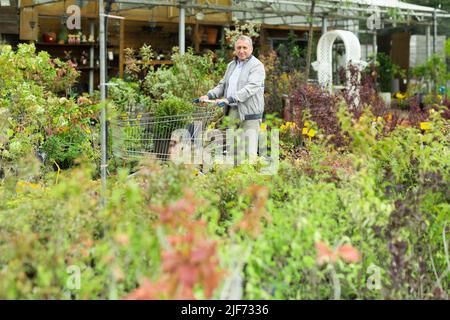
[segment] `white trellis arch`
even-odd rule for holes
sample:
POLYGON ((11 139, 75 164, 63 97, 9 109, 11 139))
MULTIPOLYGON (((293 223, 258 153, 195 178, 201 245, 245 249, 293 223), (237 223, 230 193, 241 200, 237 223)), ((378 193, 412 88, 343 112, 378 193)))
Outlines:
MULTIPOLYGON (((358 67, 360 71, 368 64, 360 60, 361 58, 361 48, 359 40, 356 35, 351 32, 343 30, 334 30, 326 33, 320 38, 317 50, 317 61, 312 64, 313 68, 318 72, 318 80, 320 85, 331 91, 332 89, 333 78, 332 67, 332 50, 334 42, 338 37, 341 38, 344 43, 346 52, 346 58, 345 62, 347 66, 351 64, 358 67)), ((347 83, 347 88, 351 90, 350 83, 347 83)))

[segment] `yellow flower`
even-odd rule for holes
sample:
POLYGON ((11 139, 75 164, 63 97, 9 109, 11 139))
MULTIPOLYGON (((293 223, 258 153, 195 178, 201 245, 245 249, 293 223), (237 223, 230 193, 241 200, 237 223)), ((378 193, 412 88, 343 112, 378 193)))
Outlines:
POLYGON ((310 129, 307 134, 310 138, 314 137, 316 132, 315 131, 314 129, 310 129))
POLYGON ((431 129, 431 122, 422 122, 421 121, 420 126, 421 129, 426 131, 431 129))
POLYGON ((443 97, 441 96, 443 95, 437 95, 437 99, 440 101, 441 101, 443 97))
POLYGON ((33 183, 25 181, 18 181, 16 185, 16 192, 20 192, 25 190, 28 189, 35 189, 33 190, 39 189, 42 187, 38 184, 33 183))
POLYGON ((267 131, 267 125, 265 123, 261 123, 260 128, 261 131, 263 132, 267 131))
POLYGON ((305 135, 309 136, 311 138, 315 136, 316 132, 314 129, 305 127, 305 128, 302 129, 302 134, 305 135))
POLYGON ((404 100, 406 98, 406 94, 403 94, 399 92, 398 92, 396 93, 395 93, 394 97, 400 100, 404 100))

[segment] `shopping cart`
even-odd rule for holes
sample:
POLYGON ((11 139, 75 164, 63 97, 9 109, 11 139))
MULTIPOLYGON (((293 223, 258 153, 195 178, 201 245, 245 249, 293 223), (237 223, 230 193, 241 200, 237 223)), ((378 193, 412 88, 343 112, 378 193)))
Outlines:
MULTIPOLYGON (((180 129, 184 129, 183 132, 188 133, 193 145, 201 143, 204 130, 214 122, 220 121, 222 114, 222 108, 213 101, 206 101, 201 105, 197 105, 194 112, 183 114, 168 116, 156 116, 151 113, 129 113, 121 115, 119 119, 115 120, 112 124, 112 147, 114 156, 125 159, 136 158, 146 156, 150 156, 156 159, 164 161, 171 159, 171 154, 174 147, 178 142, 174 133, 180 129)), ((199 103, 198 99, 193 102, 199 103)))

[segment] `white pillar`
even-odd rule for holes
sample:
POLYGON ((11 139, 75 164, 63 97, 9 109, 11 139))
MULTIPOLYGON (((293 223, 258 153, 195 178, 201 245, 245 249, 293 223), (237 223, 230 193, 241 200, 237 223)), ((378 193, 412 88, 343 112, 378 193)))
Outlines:
POLYGON ((433 41, 433 53, 436 54, 437 52, 437 15, 436 8, 433 13, 433 22, 434 26, 433 41))
POLYGON ((183 4, 182 3, 180 7, 179 20, 179 50, 180 54, 184 54, 185 52, 185 9, 183 6, 183 4))
POLYGON ((431 29, 430 25, 427 25, 426 28, 426 60, 428 60, 431 56, 431 48, 430 43, 431 33, 431 29))
POLYGON ((326 33, 328 30, 328 20, 326 15, 325 14, 322 18, 322 35, 326 33))
POLYGON ((106 99, 106 66, 105 55, 106 49, 105 22, 103 0, 99 0, 99 48, 100 70, 100 99, 102 103, 101 114, 100 118, 101 126, 101 180, 102 184, 101 205, 102 209, 106 207, 106 167, 107 163, 106 138, 107 135, 106 130, 106 104, 104 103, 106 99))
POLYGON ((373 51, 375 62, 376 60, 378 51, 377 48, 377 33, 376 28, 373 32, 373 51))

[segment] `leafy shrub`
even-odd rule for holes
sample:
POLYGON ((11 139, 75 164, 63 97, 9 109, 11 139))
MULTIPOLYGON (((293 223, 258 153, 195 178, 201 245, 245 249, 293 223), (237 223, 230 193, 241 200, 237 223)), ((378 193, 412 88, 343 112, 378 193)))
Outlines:
POLYGON ((283 95, 289 96, 299 88, 304 81, 302 72, 295 70, 291 70, 287 71, 283 70, 283 64, 275 52, 271 51, 267 56, 261 56, 259 57, 265 68, 266 73, 265 86, 265 113, 267 114, 278 113, 279 117, 283 115, 283 95))
POLYGON ((114 105, 116 109, 120 113, 124 112, 129 113, 137 114, 151 111, 151 107, 152 105, 151 100, 140 92, 139 84, 135 82, 128 82, 121 79, 111 79, 110 83, 116 84, 108 87, 108 98, 114 105))
POLYGON ((212 53, 202 56, 195 56, 191 48, 189 48, 187 52, 182 55, 175 51, 172 55, 173 66, 166 68, 160 68, 147 74, 144 85, 145 92, 154 99, 159 100, 173 96, 180 98, 186 101, 191 101, 195 98, 203 95, 217 84, 218 81, 223 75, 225 64, 221 60, 214 63, 212 53))
POLYGON ((377 54, 376 59, 377 57, 376 65, 377 63, 377 81, 381 92, 391 92, 391 85, 392 81, 395 77, 399 75, 400 77, 405 78, 404 71, 400 67, 393 63, 390 57, 382 52, 377 54))
POLYGON ((448 80, 450 80, 450 74, 447 70, 447 65, 444 57, 435 54, 430 57, 426 62, 412 69, 412 74, 419 82, 424 88, 426 82, 432 84, 432 88, 431 92, 435 95, 437 95, 441 86, 446 86, 448 80))
MULTIPOLYGON (((90 120, 96 117, 94 105, 87 99, 81 96, 77 104, 72 98, 58 97, 54 94, 61 90, 68 91, 75 80, 78 74, 70 64, 51 59, 47 53, 43 52, 36 54, 34 45, 20 44, 16 53, 8 46, 2 47, 0 54, 0 105, 1 115, 7 135, 0 146, 0 159, 5 172, 13 169, 17 160, 41 152, 42 145, 50 153, 51 161, 45 163, 53 165, 52 161, 65 162, 64 166, 74 163, 72 158, 83 153, 89 156, 93 161, 96 157, 95 146, 91 146, 92 137, 87 133, 91 128, 90 120), (76 151, 72 148, 61 148, 61 143, 65 143, 69 140, 75 141, 80 146, 75 147, 76 151), (61 135, 69 131, 75 136, 61 135)), ((41 154, 41 156, 45 162, 45 156, 41 154)))
POLYGON ((169 66, 162 66, 156 69, 149 62, 155 56, 150 46, 145 46, 140 49, 141 57, 137 57, 133 50, 128 50, 127 59, 127 72, 133 80, 140 83, 140 93, 149 97, 153 100, 159 101, 174 96, 189 101, 204 94, 214 86, 223 75, 226 65, 221 59, 217 59, 212 52, 202 56, 198 56, 194 54, 192 48, 189 48, 185 54, 181 55, 175 47, 171 57, 173 65, 169 66))

